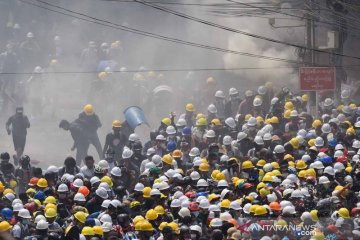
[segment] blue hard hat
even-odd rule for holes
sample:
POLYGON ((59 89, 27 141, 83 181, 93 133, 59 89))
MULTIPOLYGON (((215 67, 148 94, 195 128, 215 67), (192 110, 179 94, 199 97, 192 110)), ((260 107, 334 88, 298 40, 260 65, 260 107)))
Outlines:
POLYGON ((1 214, 3 217, 4 218, 7 220, 11 220, 12 218, 12 210, 9 208, 5 208, 1 210, 1 214))
POLYGON ((35 193, 34 198, 35 199, 37 199, 42 202, 43 201, 45 200, 46 196, 44 192, 40 191, 39 191, 35 193))
POLYGON ((191 135, 191 128, 189 127, 185 127, 182 131, 182 135, 186 135, 184 136, 188 135, 191 135))
POLYGON ((167 148, 168 153, 169 152, 173 152, 176 148, 177 146, 175 141, 170 141, 169 143, 168 141, 167 148))
POLYGON ((200 192, 196 194, 196 198, 202 196, 206 197, 209 195, 205 192, 200 192))
POLYGON ((332 138, 334 139, 329 140, 328 142, 329 146, 334 147, 338 144, 337 143, 336 139, 332 138))

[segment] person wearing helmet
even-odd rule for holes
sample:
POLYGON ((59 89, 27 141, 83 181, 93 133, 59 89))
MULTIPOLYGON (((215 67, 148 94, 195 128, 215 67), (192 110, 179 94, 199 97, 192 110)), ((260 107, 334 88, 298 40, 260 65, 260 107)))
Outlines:
POLYGON ((141 142, 138 141, 134 143, 131 150, 133 151, 132 159, 134 164, 139 168, 143 160, 147 159, 146 158, 143 154, 142 156, 142 150, 143 148, 141 142))
POLYGON ((14 149, 16 151, 16 155, 13 155, 15 165, 18 165, 18 161, 19 159, 22 155, 24 151, 26 143, 27 129, 30 128, 30 124, 29 120, 27 116, 23 114, 24 110, 23 107, 17 107, 16 110, 15 114, 9 117, 6 123, 6 128, 8 135, 12 134, 13 139, 14 149))
POLYGON ((21 240, 25 238, 25 236, 28 236, 29 234, 29 224, 31 220, 31 216, 29 211, 26 209, 21 209, 17 215, 16 216, 16 223, 13 227, 11 234, 16 240, 21 240))
POLYGON ((238 113, 242 114, 243 115, 250 114, 252 110, 253 106, 254 94, 254 92, 250 90, 247 90, 245 93, 245 99, 239 104, 238 113))
POLYGON ((80 121, 76 120, 72 122, 71 123, 66 120, 61 120, 58 127, 66 131, 70 131, 70 133, 74 142, 71 148, 73 152, 76 148, 76 161, 79 166, 87 154, 89 146, 89 141, 86 136, 84 129, 80 121))
POLYGON ((127 141, 126 136, 121 132, 122 126, 120 120, 114 120, 112 124, 112 132, 107 134, 105 140, 105 142, 103 150, 103 154, 104 156, 109 149, 110 149, 114 151, 115 152, 114 159, 115 161, 119 161, 121 159, 121 155, 124 147, 127 141))
POLYGON ((79 239, 79 236, 84 225, 86 220, 86 215, 84 212, 80 211, 78 212, 76 212, 73 216, 73 220, 67 228, 65 229, 64 236, 62 236, 62 239, 67 240, 79 239))
POLYGON ((197 119, 196 124, 197 125, 193 128, 192 135, 192 139, 194 143, 195 146, 202 149, 204 147, 202 143, 203 143, 204 136, 206 132, 208 125, 206 118, 200 117, 202 118, 197 119))
POLYGON ((291 137, 295 137, 297 133, 301 128, 300 121, 298 114, 299 113, 295 110, 292 110, 290 113, 290 121, 285 124, 285 133, 289 134, 291 137))
POLYGON ((220 119, 224 119, 226 115, 225 113, 226 109, 226 100, 224 92, 220 90, 219 90, 215 92, 215 99, 214 104, 217 111, 217 115, 220 119))
POLYGON ((89 142, 91 144, 94 146, 98 154, 100 159, 104 158, 102 149, 100 141, 98 136, 97 131, 102 125, 102 124, 98 116, 94 111, 94 109, 92 105, 88 104, 86 106, 85 104, 83 111, 79 114, 78 119, 79 123, 80 123, 89 142))
POLYGON ((33 168, 30 164, 30 157, 27 155, 25 155, 21 157, 19 163, 20 163, 19 167, 15 170, 15 177, 18 181, 19 182, 18 187, 19 194, 25 193, 26 189, 26 183, 28 183, 33 176, 33 168))
POLYGON ((241 102, 239 91, 235 88, 230 88, 229 91, 229 99, 226 104, 225 107, 225 116, 226 118, 231 117, 235 118, 235 117, 238 112, 239 106, 241 102))
POLYGON ((59 169, 59 175, 60 177, 67 173, 72 175, 76 175, 80 170, 78 166, 76 164, 76 160, 72 157, 67 157, 64 161, 64 166, 59 169))

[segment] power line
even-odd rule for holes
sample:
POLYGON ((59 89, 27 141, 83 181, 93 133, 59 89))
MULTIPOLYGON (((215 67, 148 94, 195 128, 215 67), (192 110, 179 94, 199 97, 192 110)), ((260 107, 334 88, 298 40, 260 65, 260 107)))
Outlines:
POLYGON ((212 22, 207 21, 202 19, 191 16, 186 14, 163 7, 149 3, 146 2, 141 0, 134 0, 134 1, 139 3, 159 10, 165 12, 169 13, 176 16, 197 22, 210 26, 221 29, 231 32, 236 33, 263 40, 271 42, 289 46, 304 49, 318 52, 323 53, 331 54, 343 57, 346 57, 358 60, 360 60, 360 57, 353 56, 337 53, 331 53, 327 51, 321 50, 314 48, 304 47, 306 46, 286 42, 267 37, 254 34, 236 29, 225 26, 212 22))
POLYGON ((71 17, 82 20, 100 25, 105 26, 116 29, 129 32, 136 34, 153 38, 184 45, 196 47, 211 50, 220 52, 257 58, 275 61, 285 62, 293 64, 299 64, 299 62, 295 60, 280 58, 261 55, 243 52, 211 46, 203 44, 192 42, 170 37, 165 36, 132 28, 128 27, 105 20, 103 20, 89 16, 85 14, 80 13, 64 8, 51 4, 42 1, 36 0, 36 1, 62 10, 67 12, 71 12, 73 14, 78 14, 73 15, 59 11, 40 5, 30 2, 23 0, 18 0, 24 3, 54 12, 71 17), (84 16, 85 17, 79 17, 77 15, 84 16))

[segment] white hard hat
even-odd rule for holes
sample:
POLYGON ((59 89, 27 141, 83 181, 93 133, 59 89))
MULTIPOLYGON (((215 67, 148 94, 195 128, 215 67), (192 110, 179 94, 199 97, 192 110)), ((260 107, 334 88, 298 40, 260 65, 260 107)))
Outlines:
POLYGON ((18 214, 19 217, 27 219, 31 219, 31 217, 30 213, 26 208, 25 210, 24 208, 20 210, 18 214))
POLYGON ((34 223, 37 223, 41 220, 46 221, 46 219, 44 215, 37 215, 35 218, 34 223))
POLYGON ((336 162, 334 165, 334 171, 336 172, 340 172, 344 170, 345 168, 343 164, 339 162, 336 162))
POLYGON ((181 201, 178 199, 173 199, 171 202, 170 207, 173 208, 177 208, 181 206, 181 201))
POLYGON ((328 133, 332 132, 331 131, 331 128, 329 124, 327 123, 323 124, 323 126, 321 128, 322 132, 327 134, 328 133))
POLYGON ((133 134, 130 134, 128 140, 131 142, 135 142, 140 141, 140 140, 139 136, 135 133, 131 133, 133 134))
POLYGON ((353 179, 350 175, 346 175, 348 176, 345 176, 344 180, 346 183, 350 183, 353 184, 353 179))
POLYGON ((329 184, 330 183, 330 179, 329 181, 328 177, 324 176, 322 176, 319 178, 319 182, 317 183, 322 184, 329 184))
POLYGON ((224 136, 223 141, 223 145, 231 145, 232 140, 231 136, 227 135, 228 136, 224 136))
POLYGON ((303 194, 302 194, 301 190, 297 189, 295 190, 291 193, 291 198, 303 198, 303 194))
POLYGON ((114 167, 113 169, 112 167, 111 173, 110 171, 111 175, 118 177, 121 177, 122 175, 121 169, 118 167, 114 167))
POLYGON ((247 124, 247 126, 254 127, 252 126, 256 126, 257 122, 255 117, 251 117, 248 121, 247 124))
POLYGON ((220 157, 220 161, 221 163, 225 163, 229 160, 229 156, 228 156, 225 154, 220 157))
POLYGON ((106 233, 111 231, 113 227, 112 225, 112 221, 111 223, 109 222, 105 222, 101 224, 102 227, 104 232, 106 233))
POLYGON ((48 222, 44 220, 40 220, 36 225, 36 229, 40 230, 44 230, 48 229, 49 225, 49 224, 48 222))
POLYGON ((243 212, 247 214, 251 213, 250 212, 249 209, 250 211, 250 207, 253 205, 250 203, 246 203, 243 208, 243 212))
POLYGON ((247 90, 246 92, 245 90, 245 96, 248 97, 252 97, 254 94, 255 93, 251 90, 247 90))
POLYGON ((224 213, 220 213, 220 219, 223 221, 230 221, 228 220, 232 219, 232 217, 230 213, 228 212, 222 212, 224 213))
POLYGON ((175 197, 173 198, 179 199, 181 202, 182 200, 180 200, 180 198, 180 197, 184 196, 184 193, 180 191, 176 191, 173 196, 175 197))
POLYGON ((254 138, 254 142, 258 145, 264 145, 264 141, 262 137, 261 136, 257 136, 254 138))
POLYGON ((98 164, 103 170, 106 170, 110 168, 108 162, 105 160, 100 160, 98 164))
POLYGON ((225 95, 223 91, 219 90, 215 92, 215 97, 221 98, 225 98, 225 95))
POLYGON ((81 202, 86 202, 86 200, 85 196, 81 193, 76 193, 74 197, 74 201, 81 202))
POLYGON ((171 126, 167 126, 166 131, 166 132, 168 135, 172 135, 176 134, 176 131, 174 126, 170 125, 171 126))
POLYGON ((162 135, 160 134, 156 136, 156 140, 162 141, 166 141, 166 138, 162 135))
POLYGON ((273 169, 273 167, 271 163, 266 163, 263 167, 264 172, 271 172, 273 169))
POLYGON ((112 199, 114 200, 111 200, 110 204, 114 207, 116 208, 120 206, 121 206, 121 202, 117 199, 112 199))
POLYGON ((283 145, 276 145, 274 149, 274 152, 277 153, 284 153, 285 151, 285 149, 283 145))
POLYGON ((298 113, 297 110, 292 110, 290 113, 290 117, 298 117, 298 113))
POLYGON ((187 125, 187 123, 185 119, 183 118, 179 118, 176 124, 177 127, 183 127, 187 125))
POLYGON ((208 187, 208 184, 206 180, 204 179, 199 179, 197 182, 197 187, 208 187))
POLYGON ((334 170, 332 166, 327 166, 326 168, 325 166, 324 173, 325 173, 329 175, 330 175, 334 176, 335 174, 334 170))
POLYGON ((275 193, 272 193, 267 195, 267 199, 269 203, 277 201, 277 197, 276 197, 275 193))
POLYGON ((102 187, 99 187, 95 192, 97 196, 98 196, 103 199, 107 199, 109 197, 106 189, 102 187))
POLYGON ((91 185, 95 185, 93 184, 97 183, 102 181, 96 176, 95 176, 91 178, 90 181, 91 185))
POLYGON ((28 38, 34 38, 34 34, 32 32, 28 32, 26 36, 28 38))
POLYGON ((261 106, 263 102, 264 101, 260 98, 256 97, 257 98, 254 98, 253 102, 253 106, 257 107, 255 106, 261 106))
POLYGON ((191 157, 200 156, 200 150, 196 147, 194 147, 190 150, 189 155, 191 157))
POLYGON ((18 203, 13 206, 13 211, 16 211, 17 212, 24 208, 23 204, 22 203, 18 203))
POLYGON ((157 189, 152 189, 150 192, 150 196, 162 195, 161 194, 161 192, 157 189))
POLYGON ((265 133, 263 137, 263 140, 266 141, 272 140, 272 136, 271 133, 265 133))
POLYGON ((288 213, 286 214, 296 214, 295 207, 293 206, 287 206, 283 208, 282 213, 284 214, 288 213))
POLYGON ((225 120, 225 124, 231 128, 236 128, 236 123, 234 119, 235 118, 230 117, 225 120))
POLYGON ((226 195, 226 194, 230 192, 230 190, 225 188, 225 189, 222 190, 220 196, 221 199, 224 199, 226 195))
POLYGON ((219 218, 215 218, 211 220, 210 225, 212 227, 221 227, 222 225, 222 220, 219 218))
POLYGON ((237 141, 240 141, 246 138, 247 136, 248 135, 244 132, 239 132, 237 135, 237 141))
POLYGON ((349 98, 351 94, 350 91, 351 90, 346 89, 344 90, 342 90, 341 94, 341 98, 344 99, 345 99, 349 98))
POLYGON ((342 144, 338 144, 335 146, 335 150, 344 150, 344 146, 342 144))
POLYGON ((295 174, 289 174, 286 178, 292 181, 292 183, 297 183, 299 179, 298 178, 295 174))
POLYGON ((141 183, 137 183, 134 188, 134 191, 138 192, 142 192, 144 188, 144 185, 141 183))
POLYGON ((237 201, 232 201, 230 204, 230 209, 237 210, 241 210, 242 208, 239 202, 237 201))
POLYGON ((306 163, 311 160, 311 158, 308 154, 304 154, 306 155, 303 155, 301 159, 304 161, 306 162, 304 163, 306 163))
POLYGON ((312 218, 310 213, 306 211, 307 212, 303 212, 300 218, 302 221, 306 221, 308 219, 309 220, 313 219, 312 218))
POLYGON ((208 107, 208 111, 211 113, 216 114, 217 113, 217 109, 215 105, 214 104, 210 104, 208 107))
POLYGON ((317 137, 315 140, 315 146, 318 147, 323 147, 324 145, 324 139, 321 137, 317 137))
POLYGON ((15 204, 20 203, 22 204, 22 201, 19 199, 14 199, 11 204, 12 208, 13 206, 14 208, 15 204))
POLYGON ((109 207, 111 200, 106 199, 106 200, 103 201, 101 205, 102 208, 106 208, 107 209, 109 207))
POLYGON ((221 180, 217 183, 217 187, 228 187, 229 186, 226 180, 221 180))
POLYGON ((73 181, 73 186, 77 188, 81 188, 79 187, 84 186, 83 180, 78 178, 79 179, 75 179, 74 183, 73 181))
POLYGON ((46 171, 48 173, 58 173, 58 169, 59 171, 58 167, 57 167, 53 165, 52 165, 48 167, 46 171))
POLYGON ((165 174, 166 177, 171 178, 177 173, 174 169, 170 169, 166 171, 165 174))
POLYGON ((187 208, 183 207, 179 210, 178 215, 183 218, 187 216, 188 217, 192 216, 191 215, 190 210, 187 208))
POLYGON ((238 90, 235 88, 230 88, 229 90, 229 94, 230 96, 239 94, 238 90))
POLYGON ((149 162, 145 164, 145 170, 148 170, 157 166, 152 162, 149 162))
POLYGON ((209 200, 207 199, 202 199, 199 203, 199 207, 203 209, 208 209, 210 205, 209 200))
POLYGON ((360 149, 360 141, 359 140, 355 140, 354 142, 353 140, 352 147, 356 149, 360 149))
POLYGON ((196 171, 192 171, 194 172, 191 172, 190 176, 191 180, 196 181, 194 180, 199 180, 200 178, 200 174, 196 171))
POLYGON ((33 72, 36 73, 42 73, 43 71, 43 69, 39 66, 37 66, 35 67, 33 72))
POLYGON ((103 223, 111 223, 112 225, 112 219, 110 215, 108 214, 103 214, 100 218, 100 222, 103 223))
POLYGON ((156 150, 152 147, 150 148, 148 148, 146 154, 148 156, 150 156, 156 153, 156 150))
POLYGON ((295 189, 288 188, 284 190, 283 193, 283 197, 287 195, 292 194, 292 193, 294 190, 295 189))
POLYGON ((290 201, 284 200, 283 199, 280 203, 281 208, 283 209, 287 206, 293 206, 293 205, 290 201))
POLYGON ((212 138, 216 137, 215 131, 213 130, 208 130, 205 135, 207 138, 212 138))
POLYGON ((200 226, 198 225, 191 225, 190 228, 191 231, 195 231, 199 233, 201 237, 202 233, 202 230, 200 226))
POLYGON ((133 156, 133 151, 130 149, 126 147, 126 148, 123 149, 122 156, 123 159, 127 159, 131 158, 132 154, 133 156))
POLYGON ((199 167, 201 165, 202 161, 200 157, 195 157, 193 162, 193 166, 195 167, 199 167))
POLYGON ((279 100, 277 97, 275 97, 271 99, 271 105, 272 105, 276 104, 279 100))
POLYGON ((312 168, 317 169, 324 169, 324 166, 322 162, 320 161, 314 161, 316 162, 312 163, 312 168))
POLYGON ((159 166, 160 165, 162 161, 161 156, 160 156, 156 154, 156 155, 153 156, 151 160, 156 166, 159 166))
POLYGON ((217 204, 212 204, 211 206, 210 204, 208 211, 215 212, 220 212, 221 210, 219 205, 217 204))
POLYGON ((159 190, 161 191, 166 190, 170 188, 169 184, 166 182, 160 182, 159 190))
POLYGON ((331 106, 335 103, 334 102, 331 98, 326 98, 324 102, 324 106, 327 107, 331 106))
POLYGON ((262 85, 258 87, 258 94, 263 95, 265 95, 267 91, 267 88, 264 86, 262 85))
POLYGON ((68 192, 69 190, 68 186, 65 184, 60 184, 58 187, 57 192, 68 192))

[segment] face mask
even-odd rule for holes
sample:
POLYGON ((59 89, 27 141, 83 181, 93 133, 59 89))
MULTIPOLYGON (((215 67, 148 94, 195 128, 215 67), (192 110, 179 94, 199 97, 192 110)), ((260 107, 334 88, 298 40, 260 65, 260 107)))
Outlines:
POLYGON ((165 149, 166 148, 166 144, 165 143, 161 143, 160 146, 161 148, 165 149))
POLYGON ((29 220, 27 219, 22 219, 22 222, 21 220, 22 224, 27 225, 29 224, 29 220))
POLYGON ((198 211, 194 211, 193 214, 195 217, 198 217, 199 213, 198 211))
POLYGON ((197 235, 195 234, 191 234, 191 238, 192 240, 196 240, 197 239, 197 235))

